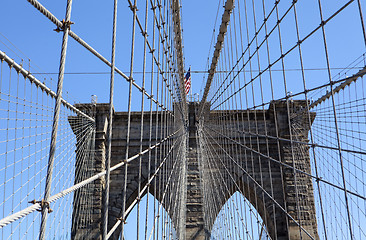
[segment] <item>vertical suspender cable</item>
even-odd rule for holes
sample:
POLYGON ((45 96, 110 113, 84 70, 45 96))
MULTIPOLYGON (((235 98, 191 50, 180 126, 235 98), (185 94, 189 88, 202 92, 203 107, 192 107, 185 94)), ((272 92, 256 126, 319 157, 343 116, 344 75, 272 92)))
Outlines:
MULTIPOLYGON (((126 149, 126 158, 124 159, 128 159, 129 153, 130 136, 131 118, 131 109, 132 91, 133 81, 134 83, 133 76, 133 67, 134 57, 135 35, 136 16, 137 6, 137 0, 135 0, 133 6, 130 6, 132 11, 133 11, 133 21, 132 34, 131 55, 130 69, 129 84, 129 88, 128 109, 128 117, 127 128, 126 149)), ((124 179, 123 197, 122 218, 122 227, 120 236, 122 240, 123 238, 124 240, 124 227, 125 223, 126 223, 124 218, 125 216, 126 207, 127 195, 127 180, 128 168, 128 164, 125 164, 124 179)))
POLYGON ((62 96, 63 82, 67 48, 68 38, 70 23, 72 0, 68 0, 67 5, 64 25, 63 26, 63 36, 60 62, 58 80, 56 100, 54 111, 53 125, 52 127, 50 147, 48 165, 45 190, 44 197, 44 204, 47 204, 42 206, 42 215, 40 231, 39 239, 41 240, 45 239, 45 232, 49 206, 47 202, 50 195, 51 186, 52 182, 52 175, 53 169, 54 159, 56 148, 57 131, 58 127, 60 110, 62 96))
MULTIPOLYGON (((146 0, 145 13, 145 23, 143 35, 144 39, 143 61, 143 75, 141 97, 141 110, 140 115, 141 113, 140 132, 140 152, 142 152, 143 148, 143 144, 144 122, 144 98, 145 88, 146 66, 146 61, 147 39, 147 35, 148 13, 148 0, 146 0)), ((139 233, 140 211, 140 199, 142 195, 141 191, 142 177, 142 156, 140 156, 139 159, 139 163, 138 184, 138 192, 137 213, 137 240, 139 239, 139 233)))
POLYGON ((107 235, 108 219, 109 192, 110 176, 110 170, 111 152, 112 132, 113 110, 114 110, 113 103, 114 83, 115 61, 115 52, 116 34, 117 6, 118 0, 114 0, 113 24, 112 48, 111 65, 110 89, 109 110, 108 128, 107 145, 107 154, 105 162, 106 169, 105 184, 105 192, 103 196, 103 209, 102 215, 103 219, 102 226, 102 239, 105 240, 107 235))
MULTIPOLYGON (((303 83, 305 100, 307 112, 306 114, 309 125, 309 129, 310 143, 314 143, 313 129, 311 126, 311 119, 310 112, 308 95, 305 78, 304 66, 302 54, 302 47, 300 43, 298 47, 299 53, 299 57, 301 69, 301 74, 303 83)), ((324 235, 325 239, 328 239, 327 235, 327 231, 325 221, 322 196, 321 192, 320 183, 319 181, 316 181, 317 188, 318 190, 318 194, 320 209, 321 216, 323 224, 324 235)), ((297 40, 300 41, 300 36, 298 20, 297 14, 296 5, 294 5, 293 9, 295 21, 297 40)), ((314 147, 312 147, 314 166, 316 177, 319 178, 317 158, 317 155, 314 147)))
POLYGON ((330 65, 328 51, 328 47, 326 39, 325 30, 325 26, 324 28, 325 23, 323 19, 322 5, 320 0, 318 0, 319 12, 321 20, 322 37, 323 41, 326 60, 328 73, 329 83, 330 83, 331 101, 334 119, 334 124, 336 135, 337 145, 338 151, 339 161, 341 168, 341 172, 344 191, 344 195, 347 214, 348 223, 350 238, 352 239, 354 238, 352 228, 351 210, 350 210, 348 197, 347 190, 347 186, 345 176, 345 170, 342 152, 341 148, 341 144, 339 128, 338 124, 337 113, 335 105, 334 93, 333 89, 332 78, 330 70, 330 65))
MULTIPOLYGON (((152 34, 152 49, 150 53, 151 53, 151 81, 150 85, 151 89, 151 94, 153 97, 154 89, 154 73, 153 75, 154 69, 154 61, 155 35, 155 21, 153 20, 152 29, 153 33, 152 34)), ((153 105, 152 96, 150 99, 150 104, 149 125, 149 148, 151 148, 153 123, 153 113, 152 108, 153 110, 153 105)), ((150 188, 151 184, 149 182, 147 190, 146 207, 145 229, 145 238, 143 239, 147 240, 147 226, 148 222, 149 202, 149 196, 150 188)), ((151 161, 152 155, 151 151, 149 151, 148 158, 148 179, 150 179, 151 165, 151 161)), ((154 7, 155 7, 154 3, 151 3, 151 7, 154 14, 153 17, 154 20, 155 16, 155 12, 154 7)), ((154 201, 155 203, 155 198, 154 201)))

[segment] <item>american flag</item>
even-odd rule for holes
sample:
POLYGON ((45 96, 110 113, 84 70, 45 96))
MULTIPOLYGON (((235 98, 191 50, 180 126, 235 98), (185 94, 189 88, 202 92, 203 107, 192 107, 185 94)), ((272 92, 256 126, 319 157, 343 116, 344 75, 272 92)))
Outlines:
POLYGON ((184 83, 185 85, 185 89, 186 95, 188 94, 191 87, 191 79, 190 66, 189 69, 185 77, 184 83))

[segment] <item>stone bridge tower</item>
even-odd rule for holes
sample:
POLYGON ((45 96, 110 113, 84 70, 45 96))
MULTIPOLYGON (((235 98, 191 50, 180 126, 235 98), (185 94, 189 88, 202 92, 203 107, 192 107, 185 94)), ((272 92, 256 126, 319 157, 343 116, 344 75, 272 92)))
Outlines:
MULTIPOLYGON (((240 143, 244 143, 254 139, 259 139, 257 149, 248 149, 241 151, 240 155, 234 156, 250 175, 255 177, 250 178, 242 169, 228 164, 229 170, 235 178, 237 188, 229 189, 230 193, 217 198, 222 199, 221 206, 240 188, 245 197, 256 209, 262 218, 267 229, 272 239, 300 239, 298 226, 293 220, 300 222, 302 227, 317 240, 318 238, 312 179, 305 174, 295 173, 289 166, 295 164, 296 168, 308 173, 311 173, 309 150, 308 146, 297 142, 306 142, 310 124, 307 112, 303 111, 306 102, 298 100, 290 104, 291 114, 288 114, 286 102, 280 101, 272 102, 268 110, 238 110, 226 111, 230 117, 225 120, 225 129, 234 129, 231 139, 240 143), (257 132, 255 137, 249 122, 255 118, 257 123, 257 132), (285 141, 290 138, 290 130, 288 122, 290 116, 293 142, 285 141), (235 132, 238 123, 244 132, 235 132), (235 125, 230 119, 236 119, 235 125), (265 128, 267 132, 267 137, 265 137, 265 128), (272 197, 265 194, 271 193, 272 197), (260 181, 264 184, 258 185, 260 181)), ((189 117, 187 130, 188 142, 186 153, 187 169, 185 239, 190 240, 200 240, 209 239, 215 219, 205 219, 204 214, 205 210, 203 189, 205 184, 202 178, 210 171, 220 171, 220 169, 207 168, 205 158, 199 158, 200 138, 202 131, 208 131, 216 140, 210 144, 212 148, 225 148, 230 153, 230 146, 219 134, 223 124, 218 124, 217 118, 222 114, 218 111, 204 111, 205 119, 205 128, 196 120, 196 113, 199 103, 188 103, 189 117)), ((74 201, 72 235, 72 239, 101 239, 102 207, 102 196, 105 182, 102 178, 90 184, 88 188, 80 191, 88 191, 88 199, 78 198, 78 190, 74 196, 74 201), (86 203, 82 201, 92 201, 92 208, 81 208, 86 203), (88 223, 82 221, 87 216, 93 220, 88 223)), ((105 170, 104 163, 108 117, 108 104, 80 104, 75 106, 85 111, 92 111, 96 119, 95 152, 95 158, 82 163, 77 163, 76 171, 84 171, 89 176, 105 170)), ((125 158, 126 133, 127 129, 127 112, 114 112, 112 139, 112 152, 111 167, 125 158)), ((122 207, 122 192, 121 188, 124 184, 123 170, 119 169, 111 172, 109 207, 109 230, 120 215, 122 207)), ((132 113, 131 120, 131 128, 130 149, 131 155, 136 154, 140 151, 140 125, 141 113, 132 113)), ((127 208, 137 196, 138 161, 129 163, 127 198, 127 208)), ((148 176, 148 161, 147 157, 142 157, 142 183, 146 185, 148 176)), ((150 192, 159 202, 162 198, 161 193, 150 186, 150 192)), ((146 132, 143 142, 143 149, 149 148, 149 136, 146 132)), ((70 117, 69 121, 72 128, 78 122, 78 117, 70 117)), ((147 126, 150 121, 150 114, 144 113, 145 122, 147 126)), ((161 121, 160 116, 152 115, 152 121, 161 121)), ((173 119, 170 132, 174 130, 174 122, 182 119, 173 119)), ((110 239, 118 239, 119 229, 110 239)), ((173 215, 175 210, 166 209, 169 215, 173 215)), ((302 239, 308 239, 305 233, 301 233, 302 239)), ((164 178, 156 179, 164 185, 164 178)), ((153 170, 156 166, 152 163, 149 169, 153 170)), ((315 114, 311 114, 311 121, 315 119, 315 114)), ((217 194, 224 192, 217 188, 217 194)), ((173 224, 177 226, 177 222, 173 219, 173 224)), ((165 129, 154 129, 158 132, 165 129)), ((156 137, 153 133, 152 140, 156 137)), ((83 179, 75 179, 76 182, 83 179)))

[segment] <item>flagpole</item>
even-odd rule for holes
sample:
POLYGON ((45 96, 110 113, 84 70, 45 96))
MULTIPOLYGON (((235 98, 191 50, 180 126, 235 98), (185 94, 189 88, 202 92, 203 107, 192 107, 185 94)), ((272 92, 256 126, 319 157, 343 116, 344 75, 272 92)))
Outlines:
MULTIPOLYGON (((190 78, 191 76, 191 65, 189 65, 189 70, 188 70, 190 73, 190 78)), ((189 88, 191 101, 192 103, 192 90, 191 92, 189 88)), ((190 80, 190 84, 191 85, 191 82, 190 80)), ((190 88, 192 87, 190 86, 190 88)))
MULTIPOLYGON (((191 78, 191 65, 189 65, 190 78, 191 78)), ((191 97, 191 102, 193 102, 192 99, 192 90, 191 92, 190 90, 191 97)), ((190 88, 191 91, 192 85, 191 87, 191 83, 192 84, 190 79, 190 88)))

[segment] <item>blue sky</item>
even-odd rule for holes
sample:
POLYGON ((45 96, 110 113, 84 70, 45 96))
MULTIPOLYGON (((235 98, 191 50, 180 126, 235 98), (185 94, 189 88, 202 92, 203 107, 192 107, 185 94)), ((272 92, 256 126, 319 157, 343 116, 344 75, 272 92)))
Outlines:
MULTIPOLYGON (((57 73, 58 69, 62 33, 53 32, 54 25, 25 0, 14 0, 12 1, 1 1, 0 6, 3 12, 2 18, 7 20, 0 23, 0 43, 1 49, 14 59, 20 61, 18 55, 22 58, 27 57, 31 59, 31 66, 37 65, 40 69, 32 72, 57 73), (24 54, 19 53, 4 37, 4 36, 24 54), (4 43, 17 52, 16 54, 5 48, 4 43)), ((70 38, 67 59, 66 72, 73 73, 108 73, 106 74, 89 74, 65 75, 64 89, 69 92, 79 102, 89 102, 92 94, 98 95, 98 102, 108 102, 109 68, 103 63, 70 38)), ((206 69, 206 65, 218 3, 214 1, 184 1, 182 13, 184 44, 184 51, 187 67, 191 64, 193 70, 202 71, 206 69)), ((110 61, 112 26, 112 15, 113 1, 92 1, 74 1, 71 16, 73 23, 72 30, 110 61)), ((132 16, 127 3, 119 0, 117 32, 116 66, 124 72, 129 73, 130 40, 131 32, 130 24, 132 16)), ((39 1, 61 21, 64 17, 66 1, 39 1)), ((192 87, 193 93, 198 92, 202 84, 203 74, 196 74, 192 75, 192 87)), ((125 86, 125 80, 117 77, 116 84, 116 97, 125 86)), ((45 75, 35 74, 39 79, 48 78, 57 79, 57 74, 45 75)), ((145 3, 141 0, 138 4, 142 10, 138 14, 142 14, 145 3)), ((135 63, 136 72, 141 70, 141 64, 135 63)), ((136 52, 142 52, 142 47, 136 48, 136 52)), ((221 18, 221 12, 219 16, 219 23, 221 18)), ((139 75, 135 74, 137 81, 139 75)), ((115 104, 118 105, 118 98, 115 104)))
MULTIPOLYGON (((17 0, 0 2, 1 19, 0 24, 0 50, 4 51, 18 62, 24 61, 26 69, 29 57, 31 70, 40 80, 44 80, 48 86, 55 90, 59 61, 62 34, 54 31, 54 25, 25 0, 17 0)), ((211 41, 216 42, 216 33, 212 36, 215 20, 217 16, 216 30, 220 26, 223 1, 202 1, 184 0, 182 10, 182 16, 185 62, 187 70, 190 65, 193 71, 207 71, 207 57, 211 58, 213 50, 210 46, 211 41)), ((66 98, 73 102, 90 102, 90 97, 94 94, 98 96, 98 102, 108 102, 110 68, 70 38, 66 66, 66 73, 81 73, 79 74, 66 74, 64 82, 64 92, 70 94, 66 98)), ((331 73, 335 77, 341 68, 345 67, 366 51, 362 36, 356 1, 326 25, 326 31, 330 56, 331 73)), ((70 28, 105 57, 109 60, 111 52, 112 20, 113 1, 73 1, 71 20, 76 23, 70 28)), ((304 66, 307 69, 319 68, 324 70, 306 70, 306 75, 308 87, 317 86, 328 81, 324 54, 321 35, 320 30, 303 44, 304 66)), ((116 66, 128 75, 130 63, 131 28, 132 14, 128 7, 127 1, 119 1, 117 39, 117 52, 116 66)), ((320 20, 317 10, 317 1, 303 0, 298 3, 298 15, 302 38, 319 25, 320 20)), ((117 111, 126 111, 127 96, 126 92, 127 82, 119 76, 116 76, 115 104, 117 111)), ((284 50, 291 48, 297 41, 291 14, 282 24, 284 50)), ((66 1, 44 1, 39 1, 61 21, 64 17, 66 1)), ((301 71, 288 71, 287 76, 289 80, 288 87, 294 93, 302 91, 301 78, 301 71)), ((324 18, 326 19, 347 1, 333 1, 324 1, 324 18)), ((192 72, 192 93, 198 93, 205 80, 205 74, 192 72)), ((274 72, 273 76, 276 82, 275 97, 284 97, 281 72, 274 72)), ((297 50, 286 58, 286 67, 290 69, 299 69, 297 50)), ((136 47, 136 55, 135 70, 140 72, 142 68, 141 59, 142 47, 136 47)), ((279 57, 278 41, 274 38, 271 43, 274 44, 271 57, 275 59, 279 57)), ((140 74, 135 73, 136 82, 141 82, 140 74)), ((138 1, 138 6, 143 10, 144 2, 138 1)), ((269 88, 267 87, 264 92, 269 99, 269 88)), ((286 7, 292 1, 282 1, 286 7)), ((273 69, 282 69, 278 63, 273 69)), ((252 37, 254 29, 250 28, 249 32, 252 37)), ((138 110, 140 106, 135 103, 134 108, 138 110)), ((270 19, 269 23, 274 24, 274 19, 270 19)), ((279 9, 281 15, 285 7, 279 9)), ((139 10, 140 16, 144 12, 139 10)), ((268 4, 268 8, 273 5, 268 4)))
MULTIPOLYGON (((25 0, 0 1, 0 8, 2 12, 2 18, 7 20, 0 22, 0 50, 3 51, 17 62, 30 69, 38 79, 45 82, 52 90, 56 91, 57 74, 58 70, 62 33, 57 33, 52 30, 56 27, 52 23, 25 0)), ((69 38, 65 73, 89 73, 87 74, 66 74, 64 80, 64 97, 71 102, 90 102, 91 95, 96 94, 99 102, 108 102, 109 96, 109 90, 110 68, 88 52, 71 38, 69 38)), ((202 1, 186 1, 182 16, 183 22, 184 50, 187 67, 191 65, 193 70, 205 70, 218 2, 209 3, 202 1)), ((73 1, 71 20, 76 23, 72 26, 72 30, 106 58, 110 60, 111 51, 112 19, 113 1, 93 1, 73 1)), ((130 63, 131 25, 132 15, 126 1, 119 1, 116 58, 116 66, 128 75, 130 63)), ((116 75, 115 94, 115 106, 118 111, 126 111, 127 96, 125 91, 127 86, 126 81, 120 77, 116 75)), ((66 5, 66 1, 39 1, 59 19, 63 20, 66 5)), ((135 209, 128 220, 125 235, 129 239, 135 239, 136 227, 135 209)), ((192 86, 193 92, 198 92, 202 84, 202 74, 192 74, 192 86)), ((141 63, 142 43, 136 49, 136 60, 135 67, 136 71, 141 71, 141 63)), ((135 77, 137 82, 141 83, 140 75, 136 73, 135 77)), ((150 209, 149 229, 153 220, 151 218, 152 214, 150 209)), ((144 2, 142 1, 137 3, 143 10, 144 2)), ((135 103, 135 110, 139 109, 140 105, 135 103)), ((37 232, 38 226, 31 231, 37 232)), ((39 224, 38 217, 34 225, 39 224)), ((134 96, 141 96, 136 91, 134 96)), ((41 166, 46 166, 45 159, 41 166)), ((21 231, 27 230, 23 225, 21 231)), ((67 199, 72 200, 71 194, 67 199)), ((144 209, 144 201, 141 209, 144 209)), ((9 233, 7 228, 5 235, 9 233)), ((149 206, 153 206, 152 201, 149 206)), ((22 205, 23 209, 27 205, 22 205)), ((56 210, 58 205, 54 205, 56 210)), ((48 225, 52 224, 52 219, 48 225)), ((139 14, 143 13, 142 9, 139 14)))
MULTIPOLYGON (((0 22, 0 47, 16 60, 20 61, 18 55, 22 58, 30 58, 32 67, 36 65, 41 68, 33 71, 51 73, 57 73, 58 69, 61 40, 61 34, 54 31, 54 25, 25 0, 1 1, 2 17, 5 21, 0 22), (14 44, 24 55, 17 51, 17 55, 6 48, 3 43, 9 44, 4 36, 14 44)), ((220 24, 224 1, 187 1, 182 2, 182 19, 186 70, 191 65, 193 71, 207 71, 207 57, 212 57, 213 50, 209 45, 215 43, 217 32, 212 36, 216 16, 217 20, 216 29, 220 24)), ((67 57, 66 73, 104 73, 102 74, 74 74, 65 76, 64 90, 70 93, 74 101, 89 102, 92 94, 98 95, 98 102, 108 102, 109 68, 72 39, 70 39, 67 57)), ((111 51, 112 13, 113 1, 92 1, 74 1, 71 18, 75 24, 71 26, 73 31, 109 60, 111 51)), ((357 3, 353 4, 331 21, 326 27, 331 63, 331 67, 338 68, 344 67, 365 52, 357 12, 357 3)), ((127 74, 129 71, 131 26, 132 16, 127 3, 119 0, 117 32, 117 52, 116 66, 127 74)), ((303 44, 304 68, 322 68, 326 67, 320 30, 303 44)), ((299 1, 297 10, 302 37, 312 31, 320 22, 316 1, 299 1)), ((284 51, 296 43, 296 38, 291 13, 282 24, 284 51)), ((60 20, 64 18, 66 1, 39 1, 47 8, 60 20)), ((324 82, 328 81, 326 71, 306 71, 309 84, 318 85, 320 81, 324 82)), ((192 93, 199 93, 207 77, 204 73, 192 73, 192 93)), ((332 1, 332 4, 323 3, 324 19, 328 17, 347 1, 332 1)), ((116 83, 116 96, 122 95, 127 82, 117 76, 116 83)), ((299 64, 295 56, 289 56, 286 64, 287 68, 299 69, 299 64)), ((279 55, 278 43, 274 34, 272 42, 275 46, 271 48, 273 60, 279 55)), ((116 106, 121 110, 125 109, 125 99, 116 100, 116 106)), ((288 79, 301 77, 300 72, 288 72, 288 79)), ((138 71, 142 68, 137 55, 135 62, 135 70, 138 71)), ((57 79, 57 75, 38 75, 36 77, 57 79)), ((138 1, 141 10, 139 14, 143 14, 144 2, 138 1)), ((142 54, 142 47, 136 49, 136 55, 142 54)), ((284 8, 279 9, 281 15, 289 3, 284 3, 284 8)), ((280 79, 282 75, 274 73, 274 77, 280 79)), ((139 75, 135 73, 135 78, 139 82, 139 75)), ((294 86, 293 92, 301 91, 294 86)), ((339 70, 335 70, 331 72, 334 76, 339 70)), ((273 69, 282 69, 279 64, 273 69)), ((278 97, 283 96, 284 92, 279 92, 278 97)), ((272 7, 272 3, 268 3, 267 8, 272 7)), ((250 28, 250 36, 254 30, 250 28)))

